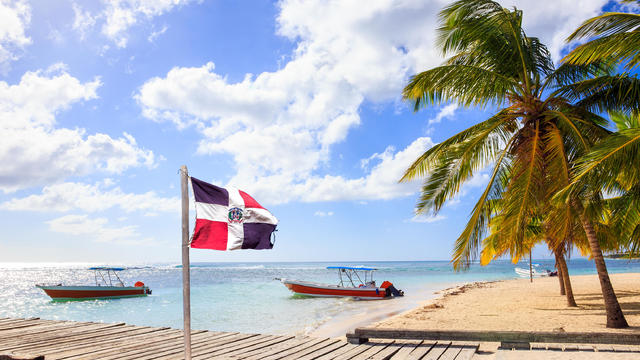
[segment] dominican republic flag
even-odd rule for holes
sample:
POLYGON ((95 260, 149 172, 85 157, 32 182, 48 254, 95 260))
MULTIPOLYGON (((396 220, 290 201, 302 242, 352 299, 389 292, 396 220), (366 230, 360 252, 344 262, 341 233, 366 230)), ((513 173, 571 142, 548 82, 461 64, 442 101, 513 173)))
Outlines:
POLYGON ((258 249, 270 249, 274 246, 271 242, 271 234, 275 230, 278 220, 249 195, 241 190, 233 189, 224 189, 191 177, 192 185, 196 208, 196 224, 190 246, 196 248, 219 250, 258 249))

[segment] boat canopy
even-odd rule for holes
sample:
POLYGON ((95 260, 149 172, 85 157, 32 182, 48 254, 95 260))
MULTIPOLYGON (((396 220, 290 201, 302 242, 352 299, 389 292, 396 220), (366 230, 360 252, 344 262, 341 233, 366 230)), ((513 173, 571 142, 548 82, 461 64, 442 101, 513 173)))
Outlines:
POLYGON ((373 272, 377 270, 376 268, 359 267, 337 266, 330 266, 326 268, 328 269, 338 270, 339 280, 338 286, 343 287, 348 286, 344 284, 347 283, 354 287, 371 286, 375 286, 375 282, 373 278, 373 272), (347 279, 343 278, 343 273, 346 278, 347 279), (360 274, 357 272, 361 272, 360 274))
POLYGON ((336 266, 330 266, 326 268, 329 269, 340 269, 351 270, 370 271, 375 271, 379 269, 374 268, 358 267, 354 267, 336 266))
POLYGON ((87 270, 94 270, 111 271, 122 271, 127 269, 120 267, 91 267, 87 270))

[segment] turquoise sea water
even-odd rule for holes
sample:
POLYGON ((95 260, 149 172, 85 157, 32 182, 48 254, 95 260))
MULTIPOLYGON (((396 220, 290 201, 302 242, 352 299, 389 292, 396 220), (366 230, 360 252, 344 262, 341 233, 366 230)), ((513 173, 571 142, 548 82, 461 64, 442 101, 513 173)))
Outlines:
MULTIPOLYGON (((225 331, 252 332, 281 334, 288 333, 308 333, 323 325, 359 313, 380 310, 380 301, 359 301, 347 299, 294 297, 275 277, 337 283, 337 273, 325 267, 339 265, 378 267, 375 277, 378 284, 387 279, 406 292, 405 299, 383 301, 387 310, 395 307, 396 312, 416 305, 439 289, 466 282, 516 278, 515 265, 508 261, 497 261, 485 267, 476 265, 464 272, 454 273, 448 261, 429 261, 425 262, 280 263, 195 263, 191 270, 192 328, 225 331)), ((34 264, 0 263, 0 317, 38 317, 46 319, 110 322, 124 322, 136 325, 182 327, 182 294, 181 269, 175 264, 157 264, 138 267, 119 273, 127 285, 141 280, 153 290, 153 296, 140 298, 84 301, 80 302, 53 302, 39 289, 35 288, 35 283, 75 285, 93 284, 93 272, 86 270, 89 266, 106 264, 34 264)), ((629 272, 640 272, 640 261, 624 260, 607 260, 610 273, 629 272)), ((596 273, 593 263, 583 259, 574 259, 568 263, 572 275, 596 273)), ((553 269, 553 260, 534 260, 539 269, 553 269)), ((518 267, 529 267, 519 263, 518 267)))

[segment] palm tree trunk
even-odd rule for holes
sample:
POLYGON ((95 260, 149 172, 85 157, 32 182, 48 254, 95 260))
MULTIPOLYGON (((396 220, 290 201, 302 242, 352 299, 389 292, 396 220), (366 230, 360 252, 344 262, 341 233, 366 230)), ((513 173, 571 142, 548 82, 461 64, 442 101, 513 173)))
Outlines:
POLYGON ((558 274, 562 268, 564 288, 566 292, 567 306, 572 307, 578 307, 575 301, 567 265, 564 256, 564 255, 561 251, 557 257, 559 268, 558 274))
POLYGON ((562 267, 559 265, 558 258, 559 257, 557 252, 554 252, 556 260, 556 266, 558 277, 560 289, 560 295, 566 295, 565 287, 564 282, 564 278, 563 280, 564 274, 562 270, 562 267))
POLYGON ((580 201, 573 200, 572 203, 577 211, 581 222, 585 231, 590 247, 592 256, 594 260, 600 283, 606 311, 607 317, 606 327, 611 328, 627 328, 628 324, 623 314, 611 283, 604 259, 593 225, 584 213, 584 209, 580 201))

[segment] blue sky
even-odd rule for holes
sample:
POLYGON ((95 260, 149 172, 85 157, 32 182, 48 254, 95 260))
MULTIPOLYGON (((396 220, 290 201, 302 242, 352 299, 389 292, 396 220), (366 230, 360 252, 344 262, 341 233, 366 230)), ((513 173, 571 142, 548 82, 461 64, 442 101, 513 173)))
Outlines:
MULTIPOLYGON (((180 261, 179 166, 186 163, 192 176, 223 186, 234 185, 248 192, 281 220, 274 250, 223 252, 192 250, 192 260, 198 261, 446 260, 487 175, 481 171, 437 217, 413 217, 419 183, 396 184, 403 171, 423 150, 488 116, 492 109, 463 109, 452 103, 414 113, 409 105, 400 101, 400 92, 409 76, 443 61, 434 45, 437 11, 448 2, 438 0, 370 1, 365 8, 360 1, 190 1, 186 0, 50 1, 11 0, 0 2, 0 122, 0 228, 0 261, 57 261, 131 263, 180 261)), ((564 39, 582 21, 600 13, 607 2, 600 0, 574 1, 552 0, 534 1, 503 1, 503 5, 523 8, 528 35, 541 37, 557 60, 564 49, 564 39)), ((548 256, 545 248, 537 248, 534 257, 548 256)))

